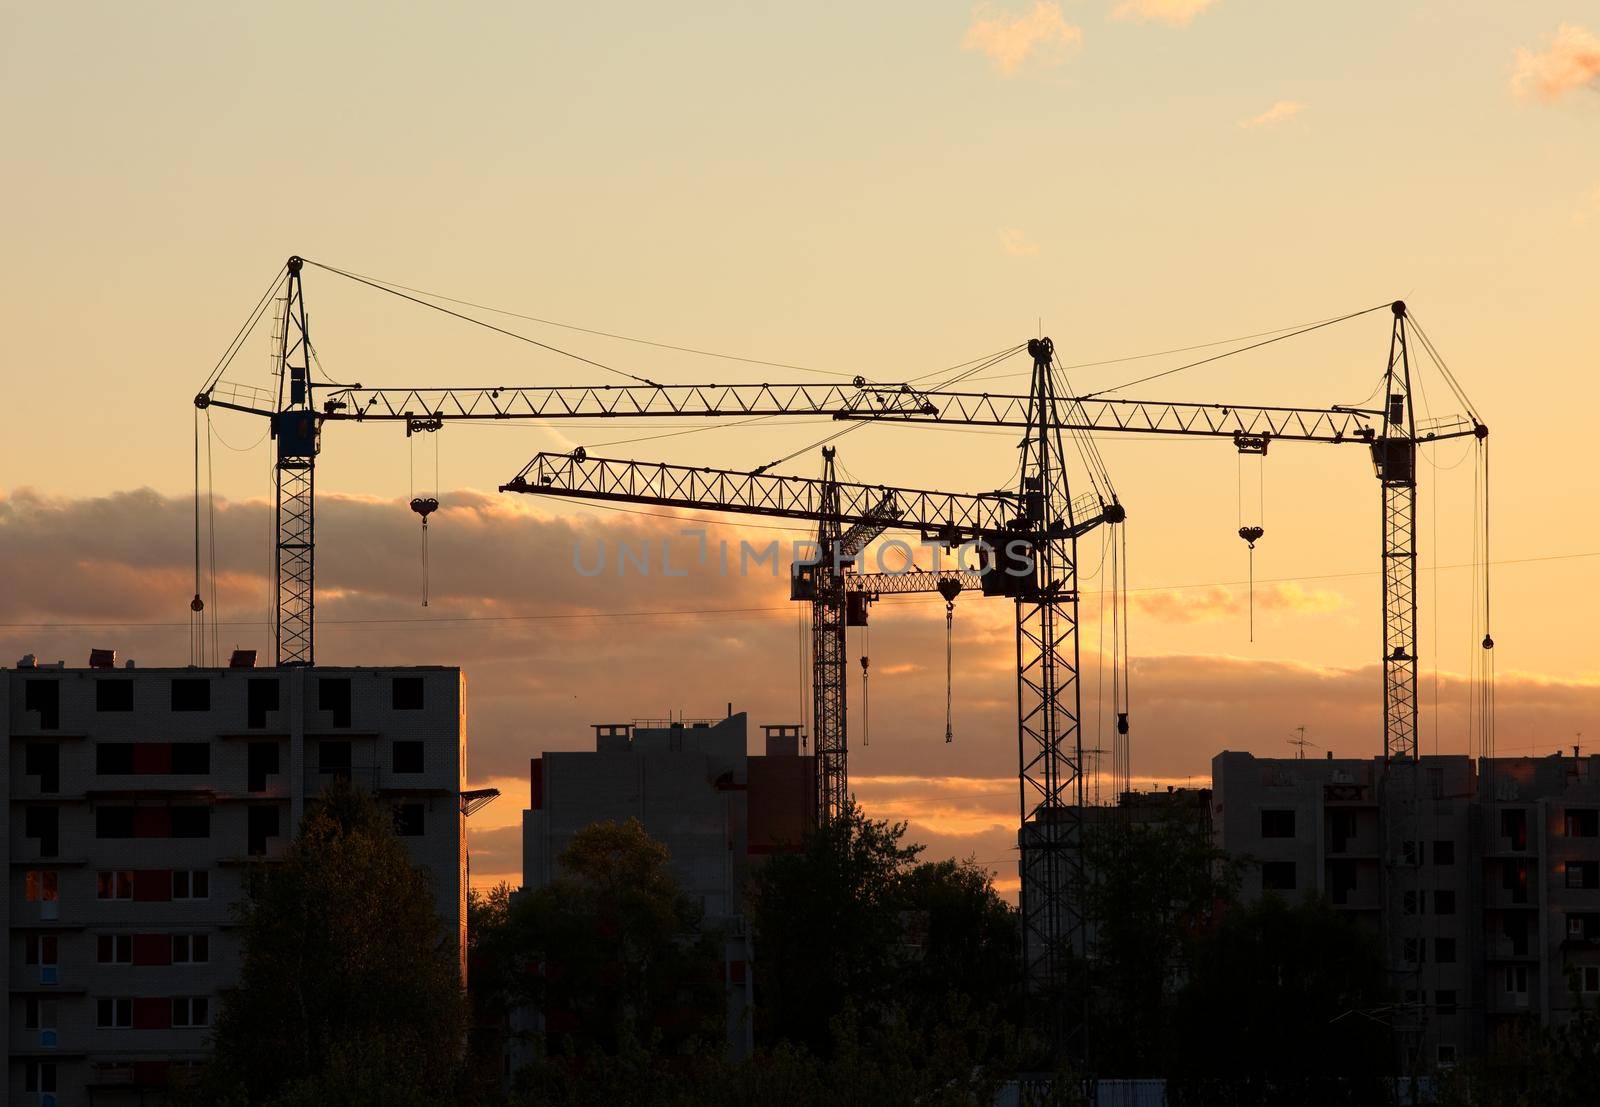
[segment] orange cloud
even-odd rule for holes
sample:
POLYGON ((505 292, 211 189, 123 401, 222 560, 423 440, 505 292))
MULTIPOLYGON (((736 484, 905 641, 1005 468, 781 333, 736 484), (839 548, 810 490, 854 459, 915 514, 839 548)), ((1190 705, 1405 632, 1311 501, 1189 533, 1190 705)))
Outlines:
MULTIPOLYGON (((1222 586, 1213 586, 1208 588, 1137 593, 1130 597, 1133 606, 1141 613, 1163 622, 1187 624, 1238 616, 1246 612, 1249 601, 1248 595, 1222 586)), ((1312 614, 1327 614, 1348 606, 1348 601, 1338 593, 1323 589, 1307 589, 1295 582, 1256 588, 1254 600, 1257 611, 1279 611, 1312 614)))
POLYGON ((1553 102, 1568 92, 1588 86, 1594 86, 1600 79, 1600 39, 1585 27, 1563 23, 1549 40, 1549 48, 1540 54, 1524 48, 1517 48, 1511 84, 1513 91, 1521 100, 1536 98, 1545 103, 1553 102))
POLYGON ((1278 100, 1265 111, 1255 116, 1239 120, 1238 127, 1245 129, 1252 129, 1279 124, 1293 118, 1301 113, 1307 107, 1303 102, 1288 100, 1278 100))
POLYGON ((1215 4, 1218 0, 1123 0, 1112 11, 1111 18, 1125 21, 1130 20, 1142 23, 1157 22, 1177 26, 1186 26, 1197 16, 1215 4))
POLYGON ((1002 228, 998 235, 1002 248, 1006 253, 1016 256, 1021 256, 1037 254, 1039 249, 1036 244, 1028 240, 1021 230, 1014 228, 1002 228))
POLYGON ((1081 45, 1083 35, 1080 28, 1066 21, 1058 4, 1047 0, 1037 0, 1031 9, 1018 15, 998 11, 989 3, 980 3, 973 9, 972 20, 963 39, 963 50, 980 51, 993 60, 1002 73, 1011 74, 1036 55, 1043 64, 1057 64, 1067 49, 1081 45))

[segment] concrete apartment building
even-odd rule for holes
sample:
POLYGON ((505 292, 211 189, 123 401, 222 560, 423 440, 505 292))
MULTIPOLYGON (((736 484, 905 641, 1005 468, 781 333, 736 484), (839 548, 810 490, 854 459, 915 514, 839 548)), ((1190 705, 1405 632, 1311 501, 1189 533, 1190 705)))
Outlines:
POLYGON ((456 667, 258 669, 236 668, 31 667, 0 672, 0 712, 9 736, 4 783, 10 806, 3 831, 10 876, 4 903, 9 994, 2 1027, 9 1049, 6 1102, 33 1107, 150 1102, 203 1056, 222 993, 237 976, 239 951, 232 910, 248 867, 280 855, 311 797, 334 777, 349 777, 393 805, 396 823, 415 860, 432 874, 440 912, 451 932, 465 936, 465 846, 461 794, 465 765, 465 687, 456 667))
POLYGON ((524 888, 542 888, 559 874, 559 855, 579 830, 595 822, 637 819, 649 834, 667 846, 673 870, 687 893, 703 907, 707 922, 724 931, 730 1053, 737 1058, 750 1049, 751 1029, 747 1013, 754 984, 744 912, 745 880, 752 861, 798 843, 812 819, 815 791, 814 760, 801 754, 798 726, 766 726, 764 755, 748 754, 747 715, 730 710, 722 720, 659 721, 595 725, 594 751, 548 752, 530 761, 530 805, 523 817, 524 888))
POLYGON ((1245 861, 1242 896, 1321 894, 1375 933, 1402 934, 1390 951, 1392 975, 1404 992, 1400 1000, 1419 1005, 1423 1063, 1443 1066, 1483 1052, 1514 1023, 1533 1015, 1545 1024, 1566 1018, 1572 1008, 1570 979, 1592 1000, 1600 990, 1600 756, 1527 758, 1421 757, 1414 840, 1390 835, 1385 810, 1383 759, 1275 759, 1225 751, 1213 760, 1213 820, 1218 846, 1245 861), (1415 880, 1394 885, 1400 895, 1385 894, 1385 866, 1387 860, 1415 866, 1415 880))

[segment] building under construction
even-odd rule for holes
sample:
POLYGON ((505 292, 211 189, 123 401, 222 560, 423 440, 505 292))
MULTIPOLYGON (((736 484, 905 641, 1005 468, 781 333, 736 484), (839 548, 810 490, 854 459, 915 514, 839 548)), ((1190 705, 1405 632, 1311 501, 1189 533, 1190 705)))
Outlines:
POLYGON ((1384 939, 1395 997, 1393 1010, 1376 1013, 1410 1041, 1420 1069, 1442 1067, 1484 1053, 1529 1016, 1548 1026, 1570 1017, 1577 995, 1592 1004, 1600 994, 1600 756, 1557 753, 1541 758, 1471 758, 1462 755, 1422 756, 1413 836, 1390 847, 1386 762, 1381 758, 1276 759, 1225 750, 1213 759, 1212 815, 1217 846, 1244 862, 1242 897, 1323 895, 1339 910, 1384 939))

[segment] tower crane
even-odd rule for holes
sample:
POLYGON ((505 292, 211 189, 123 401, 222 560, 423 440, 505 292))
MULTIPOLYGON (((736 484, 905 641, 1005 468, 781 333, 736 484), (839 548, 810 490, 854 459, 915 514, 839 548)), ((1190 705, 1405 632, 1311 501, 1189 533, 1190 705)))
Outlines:
MULTIPOLYGON (((1058 387, 1053 344, 1042 337, 1026 344, 1034 367, 1028 394, 992 394, 870 383, 859 376, 850 384, 663 385, 640 378, 628 386, 379 388, 314 384, 303 287, 304 260, 295 256, 286 264, 276 394, 221 379, 226 362, 195 397, 196 408, 216 407, 266 417, 276 446, 276 656, 279 666, 312 665, 315 658, 315 466, 324 425, 355 422, 403 423, 408 432, 434 431, 448 421, 803 416, 1017 428, 1024 432, 1022 469, 1005 536, 1023 541, 1034 569, 1023 579, 992 573, 984 579, 1005 581, 1017 605, 1019 786, 1021 796, 1024 947, 1028 977, 1036 991, 1060 984, 1065 956, 1082 945, 1082 919, 1070 891, 1082 833, 1069 811, 1081 797, 1075 542, 1086 519, 1068 491, 1062 435, 1116 433, 1229 439, 1240 452, 1263 453, 1274 440, 1357 445, 1370 453, 1380 484, 1380 549, 1383 583, 1384 756, 1389 764, 1413 766, 1417 755, 1416 547, 1416 458, 1418 445, 1463 437, 1487 438, 1487 429, 1472 410, 1419 427, 1413 410, 1406 307, 1396 301, 1382 407, 1285 407, 1167 402, 1064 394, 1058 387)), ((809 482, 820 537, 832 518, 855 527, 904 526, 912 511, 886 521, 882 489, 840 484, 839 512, 821 502, 819 482, 809 482), (869 500, 851 501, 849 489, 869 500)), ((963 505, 968 517, 921 515, 936 535, 971 533, 997 501, 921 492, 921 507, 963 505)), ((822 582, 830 611, 839 610, 836 580, 852 576, 829 567, 822 582)), ((1115 500, 1100 504, 1094 523, 1121 520, 1115 500)), ((760 475, 727 473, 726 490, 760 475)), ((741 511, 769 515, 757 498, 741 511)), ((767 494, 779 495, 783 484, 761 484, 767 494)))

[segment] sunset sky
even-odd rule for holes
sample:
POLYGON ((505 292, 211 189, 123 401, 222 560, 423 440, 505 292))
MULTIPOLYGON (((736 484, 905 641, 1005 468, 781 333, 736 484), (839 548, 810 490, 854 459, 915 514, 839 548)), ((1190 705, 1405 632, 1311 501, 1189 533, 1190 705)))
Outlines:
MULTIPOLYGON (((1047 333, 1068 365, 1079 390, 1103 390, 1223 349, 1118 360, 1288 327, 1405 298, 1491 430, 1498 753, 1600 741, 1594 573, 1600 562, 1591 412, 1600 410, 1600 16, 1589 3, 1144 0, 977 4, 902 1, 866 4, 5 5, 0 68, 8 174, 0 305, 6 388, 0 439, 0 663, 30 652, 78 665, 99 645, 148 665, 188 662, 187 603, 193 590, 194 394, 288 254, 544 320, 805 369, 711 358, 478 311, 502 326, 659 382, 909 380, 1047 333)), ((473 820, 475 880, 515 879, 529 756, 589 745, 589 722, 746 709, 755 723, 795 721, 802 701, 797 613, 781 578, 578 576, 573 544, 673 539, 689 519, 584 508, 495 493, 535 451, 585 444, 594 454, 746 469, 801 449, 837 428, 804 421, 709 429, 639 420, 457 428, 410 443, 399 426, 329 426, 319 467, 319 661, 342 664, 458 663, 469 673, 471 779, 507 793, 473 820), (417 520, 404 501, 435 490, 444 505, 432 523, 432 605, 422 609, 417 520)), ((1237 455, 1226 442, 1124 438, 1100 442, 1129 518, 1134 783, 1207 783, 1211 756, 1225 747, 1287 757, 1291 727, 1344 757, 1379 753, 1378 485, 1360 448, 1281 444, 1267 457, 1253 643, 1247 634, 1237 455)), ((957 602, 954 744, 943 743, 943 603, 931 596, 874 609, 869 746, 853 716, 852 785, 871 813, 905 819, 934 855, 976 856, 1012 879, 1016 817, 1013 610, 1001 601, 957 602)), ((615 383, 591 366, 493 335, 313 269, 305 286, 320 363, 332 379, 375 386, 615 383)), ((1466 752, 1475 468, 1467 443, 1429 450, 1419 509, 1423 751, 1466 752)), ((1249 404, 1358 404, 1369 396, 1385 363, 1389 318, 1381 313, 1128 389, 1126 396, 1249 404)), ((219 411, 199 430, 213 460, 221 646, 269 651, 270 469, 260 421, 219 411)), ((1006 486, 1016 468, 1015 432, 872 425, 839 441, 841 465, 860 480, 970 492, 1006 486)), ((1086 730, 1097 733, 1099 610, 1084 605, 1086 730)), ((264 386, 272 369, 263 327, 226 378, 264 386)), ((1017 357, 973 387, 1022 391, 1028 365, 1017 357)), ((1420 378, 1433 415, 1457 410, 1431 365, 1420 378)), ((713 538, 800 536, 713 520, 713 538)), ((1085 595, 1098 596, 1100 546, 1082 550, 1085 595)), ((778 468, 815 476, 812 449, 778 468)))

